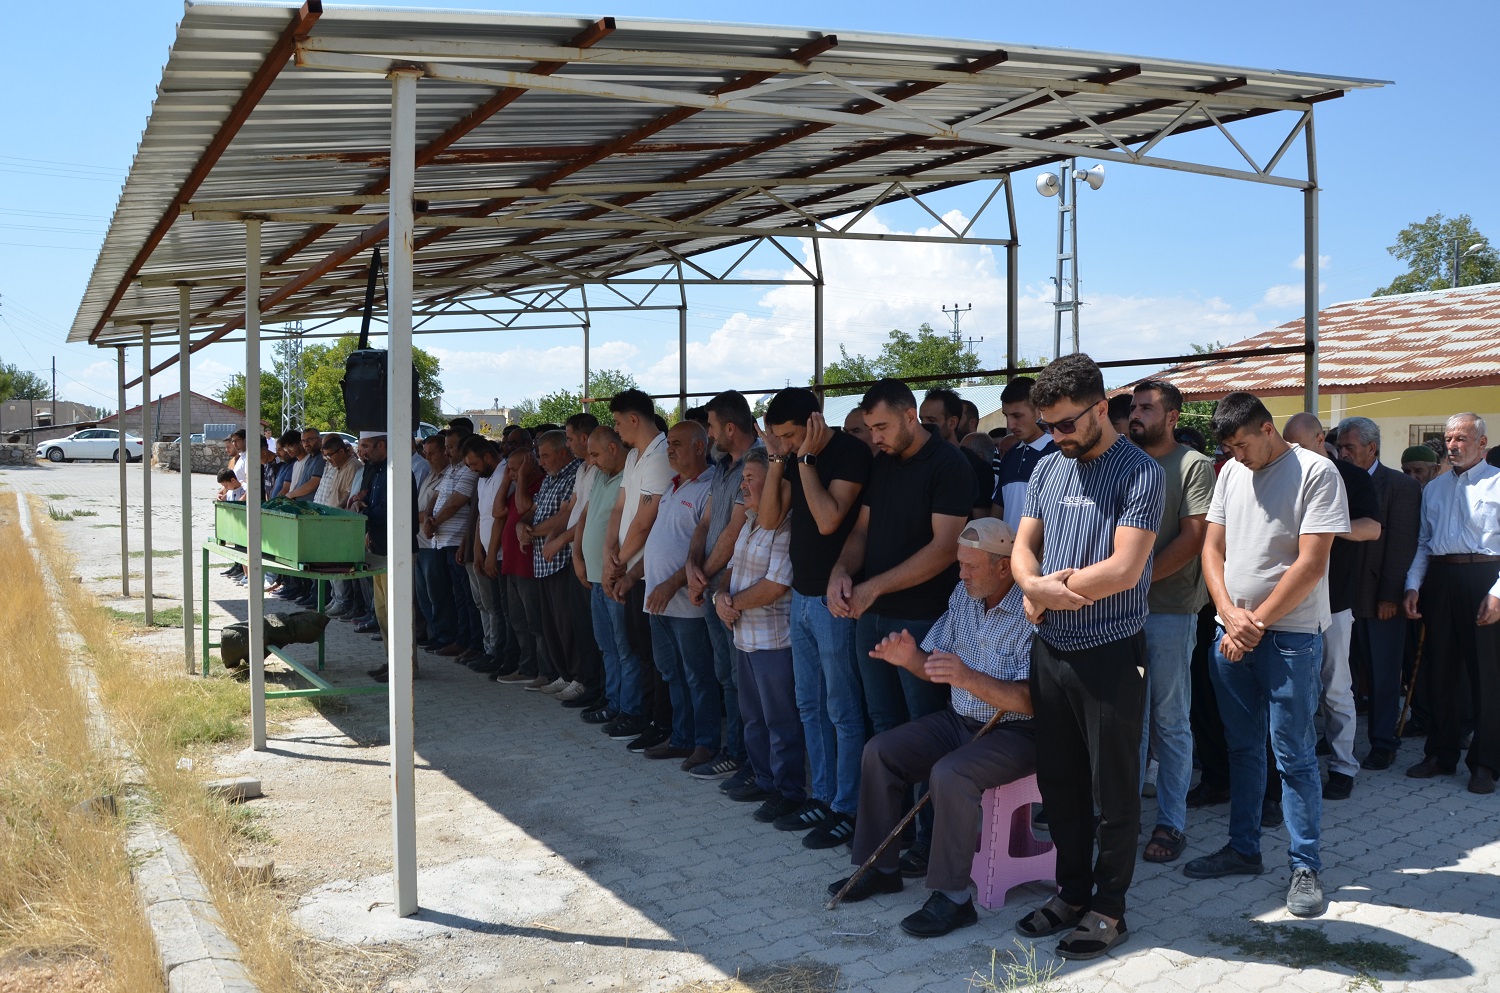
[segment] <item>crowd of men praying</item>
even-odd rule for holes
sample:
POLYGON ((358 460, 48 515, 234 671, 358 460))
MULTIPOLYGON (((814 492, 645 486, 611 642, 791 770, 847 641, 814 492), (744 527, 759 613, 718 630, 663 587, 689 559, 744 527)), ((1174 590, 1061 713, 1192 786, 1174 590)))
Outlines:
MULTIPOLYGON (((629 389, 608 402, 612 426, 581 412, 561 424, 482 437, 464 417, 421 443, 410 482, 386 478, 387 437, 288 432, 263 454, 262 494, 349 508, 367 515, 370 567, 384 566, 389 486, 410 485, 415 491, 416 603, 387 604, 385 576, 336 582, 326 613, 377 639, 410 615, 426 665, 450 660, 511 691, 544 697, 645 761, 671 762, 811 850, 849 846, 862 875, 832 882, 829 892, 857 902, 924 878, 927 901, 900 924, 913 937, 934 937, 977 922, 969 875, 985 790, 1035 774, 1056 856, 1058 893, 1015 925, 1027 938, 1061 934, 1058 955, 1094 959, 1128 938, 1127 897, 1137 859, 1172 863, 1188 852, 1189 809, 1229 804, 1229 837, 1206 842, 1181 868, 1194 880, 1264 872, 1262 830, 1285 827, 1291 914, 1322 914, 1321 804, 1349 798, 1358 776, 1391 768, 1406 736, 1426 738, 1411 778, 1451 777, 1466 756, 1470 792, 1493 793, 1500 752, 1500 471, 1488 461, 1484 420, 1466 412, 1448 419, 1441 452, 1420 444, 1402 451, 1399 470, 1383 464, 1380 426, 1351 416, 1332 429, 1305 412, 1278 426, 1260 399, 1239 391, 1219 400, 1211 421, 1214 448, 1180 422, 1183 398, 1172 383, 1150 379, 1110 398, 1096 363, 1076 353, 1003 388, 1004 427, 981 433, 977 408, 950 389, 929 390, 920 404, 902 381, 877 381, 840 426, 827 423, 815 392, 791 387, 770 397, 759 423, 744 395, 726 390, 669 427, 645 393, 629 389), (931 799, 899 845, 881 845, 922 791, 931 799), (1355 742, 1358 713, 1368 714, 1365 747, 1355 742)), ((245 432, 232 437, 220 498, 243 498, 245 432)), ((277 594, 310 607, 319 602, 309 583, 271 577, 277 594)))

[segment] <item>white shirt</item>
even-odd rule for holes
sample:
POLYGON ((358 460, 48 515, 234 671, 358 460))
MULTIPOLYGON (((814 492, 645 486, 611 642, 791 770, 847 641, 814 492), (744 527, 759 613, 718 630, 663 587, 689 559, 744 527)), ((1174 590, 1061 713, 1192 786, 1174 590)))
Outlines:
POLYGON ((598 477, 598 467, 591 464, 585 464, 580 470, 574 485, 574 504, 571 510, 567 527, 572 528, 576 526, 588 502, 590 493, 594 483, 598 477))
MULTIPOLYGON (((508 463, 502 461, 488 478, 481 476, 477 478, 476 493, 479 521, 478 540, 487 553, 490 549, 491 539, 495 520, 494 505, 497 493, 503 493, 506 486, 508 463)), ((500 561, 502 551, 496 548, 496 561, 500 561)))
MULTIPOLYGON (((647 496, 659 496, 667 490, 673 476, 667 457, 665 433, 659 433, 643 452, 633 448, 627 455, 623 475, 622 487, 623 499, 622 512, 617 540, 622 547, 643 498, 647 496)), ((633 568, 644 556, 644 542, 641 550, 626 564, 626 568, 633 568)))
MULTIPOLYGON (((1407 575, 1406 590, 1420 590, 1431 556, 1461 554, 1500 555, 1500 471, 1481 458, 1478 463, 1461 473, 1450 471, 1429 482, 1422 492, 1421 521, 1417 551, 1407 575)), ((1500 596, 1500 579, 1489 591, 1491 595, 1500 596)))

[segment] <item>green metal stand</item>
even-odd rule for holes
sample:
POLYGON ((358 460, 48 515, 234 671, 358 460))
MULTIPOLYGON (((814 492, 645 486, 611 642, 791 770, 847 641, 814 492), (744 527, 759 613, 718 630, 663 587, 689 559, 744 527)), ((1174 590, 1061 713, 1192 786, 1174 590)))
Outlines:
MULTIPOLYGON (((307 689, 268 690, 264 694, 267 699, 328 696, 382 694, 388 691, 384 684, 365 685, 345 687, 332 685, 316 673, 324 671, 326 656, 326 638, 320 633, 317 643, 318 658, 316 672, 293 658, 283 649, 267 645, 269 651, 313 686, 307 689)), ((219 643, 209 641, 209 598, 208 585, 211 554, 248 567, 249 555, 246 550, 206 541, 201 547, 201 610, 202 676, 208 677, 211 664, 210 649, 219 647, 219 643)), ((327 603, 327 583, 337 580, 349 580, 370 577, 384 573, 384 569, 351 569, 347 572, 331 573, 286 565, 273 561, 263 561, 264 572, 313 580, 317 591, 317 611, 321 614, 327 603)))

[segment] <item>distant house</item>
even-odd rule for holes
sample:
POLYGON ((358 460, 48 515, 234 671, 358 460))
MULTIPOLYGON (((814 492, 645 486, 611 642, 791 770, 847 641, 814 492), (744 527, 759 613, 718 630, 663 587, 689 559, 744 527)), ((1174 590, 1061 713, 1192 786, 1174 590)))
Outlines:
POLYGON ((29 428, 46 428, 58 425, 68 425, 92 422, 101 412, 99 408, 81 403, 60 400, 55 404, 49 399, 32 400, 11 399, 0 403, 0 435, 24 431, 29 428))
MULTIPOLYGON (((1383 462, 1394 466, 1405 446, 1442 441, 1443 425, 1449 415, 1470 410, 1486 419, 1492 441, 1500 442, 1500 283, 1436 291, 1369 298, 1337 304, 1320 310, 1319 417, 1330 427, 1348 416, 1368 416, 1381 427, 1383 462)), ((1244 390, 1260 395, 1279 423, 1303 408, 1304 356, 1297 353, 1214 361, 1170 368, 1150 377, 1173 381, 1188 400, 1218 400, 1231 391, 1244 390)), ((1297 345, 1303 341, 1303 321, 1299 319, 1224 348, 1229 351, 1297 345)))
MULTIPOLYGON (((140 404, 131 408, 124 413, 125 427, 128 434, 141 435, 150 441, 175 438, 180 432, 180 392, 153 399, 148 406, 148 424, 146 432, 142 435, 142 413, 140 404)), ((206 424, 234 424, 237 429, 244 426, 245 416, 243 411, 192 391, 190 395, 190 433, 202 433, 206 424)), ((98 427, 116 428, 116 414, 97 420, 98 427)), ((262 420, 262 426, 268 426, 270 422, 262 420)))

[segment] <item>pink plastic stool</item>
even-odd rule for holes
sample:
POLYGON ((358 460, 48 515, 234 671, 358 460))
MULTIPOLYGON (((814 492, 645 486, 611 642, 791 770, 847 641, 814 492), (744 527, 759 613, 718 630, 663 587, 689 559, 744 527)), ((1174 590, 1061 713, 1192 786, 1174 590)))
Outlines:
POLYGON ((976 885, 979 904, 989 909, 1003 906, 1009 889, 1030 882, 1055 879, 1055 850, 1051 843, 1038 840, 1033 833, 1031 819, 1031 804, 1042 802, 1035 774, 1011 783, 986 791, 982 799, 982 822, 979 847, 972 863, 971 876, 976 885))

